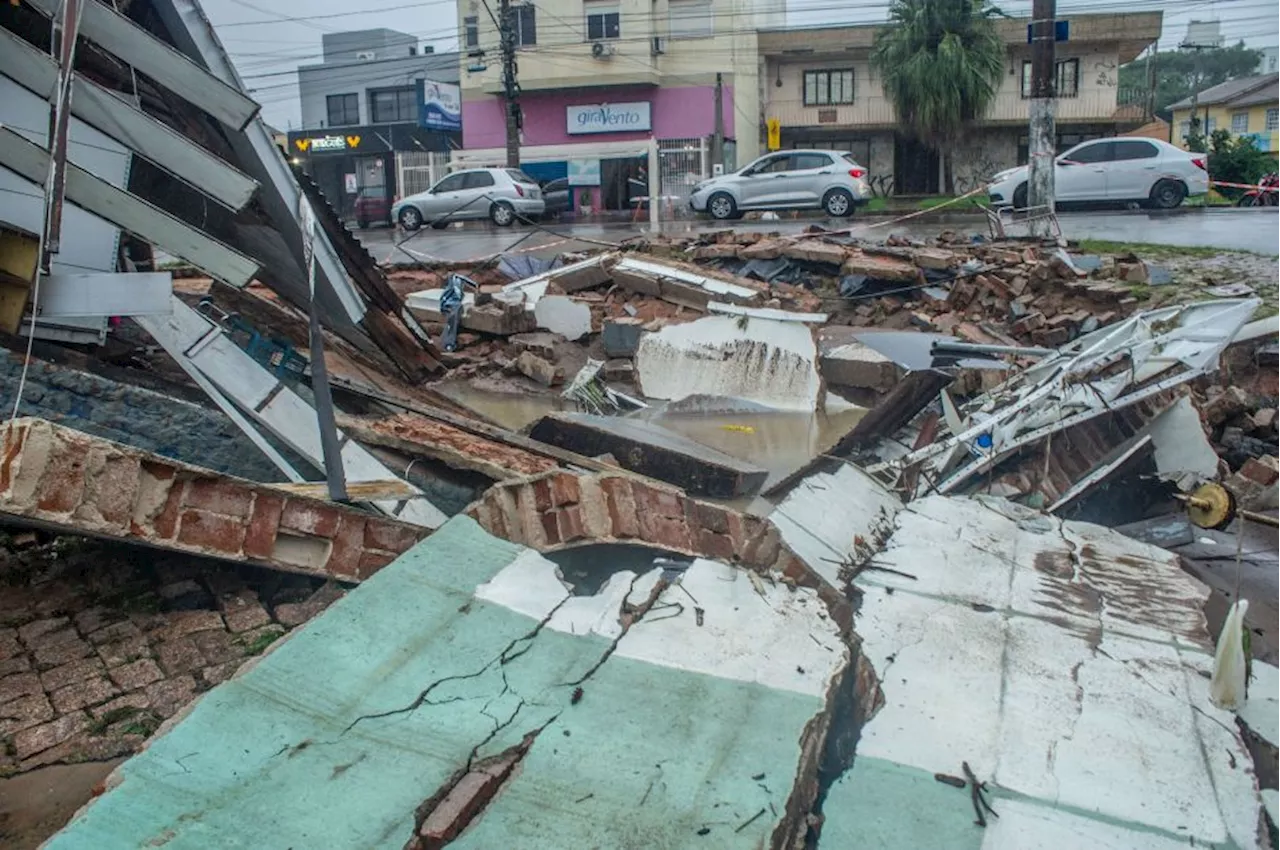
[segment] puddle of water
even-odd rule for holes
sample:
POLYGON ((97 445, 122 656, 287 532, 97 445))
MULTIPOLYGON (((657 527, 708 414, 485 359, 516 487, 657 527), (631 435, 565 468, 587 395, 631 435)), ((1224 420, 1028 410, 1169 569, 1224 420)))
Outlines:
POLYGON ((546 415, 566 408, 564 401, 557 396, 540 396, 514 392, 508 393, 476 387, 468 383, 458 382, 438 385, 436 389, 450 399, 475 411, 501 426, 514 431, 519 431, 546 415))
MULTIPOLYGON (((868 412, 863 408, 853 407, 825 413, 749 412, 730 414, 650 414, 651 421, 681 435, 768 470, 769 476, 762 489, 766 489, 818 455, 827 451, 868 412)), ((768 505, 759 499, 745 500, 752 510, 768 509, 768 505)), ((745 507, 741 499, 735 505, 745 507)))
MULTIPOLYGON (((765 469, 770 473, 762 491, 828 450, 866 414, 866 409, 850 406, 819 413, 745 409, 737 412, 724 412, 725 408, 733 409, 730 399, 716 412, 668 412, 661 408, 662 402, 654 401, 654 407, 631 414, 695 441, 765 469)), ((458 382, 437 387, 440 392, 509 429, 520 430, 551 412, 574 408, 558 397, 499 392, 467 383, 458 382)), ((772 505, 757 496, 726 502, 736 508, 762 514, 771 511, 772 505)))

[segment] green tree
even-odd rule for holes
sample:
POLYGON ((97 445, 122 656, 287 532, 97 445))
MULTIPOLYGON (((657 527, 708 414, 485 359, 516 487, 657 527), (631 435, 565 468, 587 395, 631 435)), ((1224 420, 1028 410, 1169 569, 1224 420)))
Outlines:
POLYGON ((961 138, 972 124, 982 118, 993 102, 1005 70, 1005 47, 995 28, 995 19, 1004 13, 984 0, 892 0, 889 12, 889 26, 878 33, 870 58, 882 80, 884 91, 896 109, 900 128, 939 153, 939 189, 945 191, 949 172, 944 144, 961 138))
MULTIPOLYGON (((1207 164, 1209 174, 1214 181, 1256 185, 1261 178, 1273 170, 1275 161, 1265 152, 1258 149, 1253 138, 1248 136, 1234 137, 1228 130, 1220 129, 1212 134, 1209 141, 1207 164)), ((1235 198, 1243 194, 1243 190, 1222 188, 1218 191, 1228 197, 1235 198)))
MULTIPOLYGON (((1155 79, 1155 112, 1166 120, 1170 118, 1168 106, 1191 95, 1193 91, 1201 91, 1229 80, 1254 74, 1261 58, 1260 51, 1249 49, 1241 42, 1231 47, 1200 51, 1180 50, 1157 52, 1151 58, 1155 79)), ((1119 71, 1118 84, 1121 89, 1144 90, 1148 88, 1148 60, 1144 57, 1121 67, 1119 71)))

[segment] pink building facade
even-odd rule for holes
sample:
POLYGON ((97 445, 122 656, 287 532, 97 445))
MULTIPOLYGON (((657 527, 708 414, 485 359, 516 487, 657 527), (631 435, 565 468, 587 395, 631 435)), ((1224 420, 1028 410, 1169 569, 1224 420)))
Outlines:
MULTIPOLYGON (((715 86, 662 87, 638 86, 525 92, 520 97, 523 121, 521 140, 523 170, 540 180, 569 179, 576 205, 625 210, 638 194, 645 194, 647 150, 651 140, 658 140, 660 148, 669 149, 676 140, 687 140, 692 148, 715 133, 715 86), (583 176, 598 172, 599 179, 593 187, 583 176)), ((463 148, 466 153, 502 150, 505 145, 504 100, 488 95, 462 102, 463 148)), ((736 131, 733 87, 725 86, 722 93, 722 111, 725 139, 732 140, 736 131)))

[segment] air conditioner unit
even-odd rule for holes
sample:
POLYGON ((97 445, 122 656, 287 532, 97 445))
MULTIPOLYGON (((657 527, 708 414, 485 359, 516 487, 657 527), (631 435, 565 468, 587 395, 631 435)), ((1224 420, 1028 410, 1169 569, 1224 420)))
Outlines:
POLYGON ((613 56, 616 52, 616 46, 605 42, 594 42, 591 47, 591 55, 598 59, 613 56))
POLYGON ((376 59, 376 51, 358 51, 355 57, 357 61, 370 61, 376 59))
POLYGON ((663 55, 665 52, 665 39, 662 37, 653 37, 651 44, 651 55, 663 55))

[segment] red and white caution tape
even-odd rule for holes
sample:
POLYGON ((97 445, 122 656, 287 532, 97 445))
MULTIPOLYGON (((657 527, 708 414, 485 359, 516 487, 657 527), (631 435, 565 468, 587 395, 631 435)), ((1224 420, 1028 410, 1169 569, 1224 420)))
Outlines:
POLYGON ((1225 182, 1210 180, 1210 186, 1242 189, 1259 191, 1272 192, 1280 191, 1280 187, 1273 185, 1268 186, 1236 183, 1225 182))

